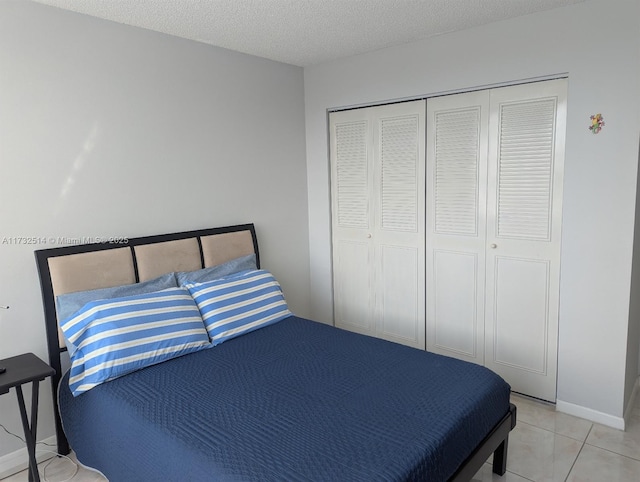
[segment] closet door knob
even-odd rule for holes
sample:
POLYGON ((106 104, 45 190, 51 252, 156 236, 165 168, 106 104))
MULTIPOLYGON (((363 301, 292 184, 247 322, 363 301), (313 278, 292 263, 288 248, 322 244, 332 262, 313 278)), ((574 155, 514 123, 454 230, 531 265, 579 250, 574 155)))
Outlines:
POLYGON ((497 244, 492 244, 490 246, 492 249, 496 249, 497 248, 497 244))
POLYGON ((372 238, 372 236, 369 232, 369 234, 367 234, 367 238, 372 238))

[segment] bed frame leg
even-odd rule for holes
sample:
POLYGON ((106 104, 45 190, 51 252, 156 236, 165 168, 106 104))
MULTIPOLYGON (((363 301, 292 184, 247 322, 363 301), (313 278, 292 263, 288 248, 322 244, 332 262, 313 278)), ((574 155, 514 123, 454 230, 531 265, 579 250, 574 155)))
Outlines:
POLYGON ((494 452, 493 461, 493 473, 503 476, 506 471, 506 467, 508 446, 508 435, 498 447, 494 452))

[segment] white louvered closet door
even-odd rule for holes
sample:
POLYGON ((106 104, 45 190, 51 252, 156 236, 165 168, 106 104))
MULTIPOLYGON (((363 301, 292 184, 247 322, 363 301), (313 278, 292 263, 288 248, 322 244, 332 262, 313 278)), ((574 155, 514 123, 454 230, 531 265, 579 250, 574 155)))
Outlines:
POLYGON ((566 80, 558 80, 434 98, 427 101, 427 350, 485 365, 504 377, 515 391, 555 402, 556 389, 560 246, 565 125, 566 121, 566 80))
POLYGON ((427 103, 427 266, 427 350, 480 364, 484 364, 484 311, 486 196, 487 152, 489 108, 489 91, 483 91, 429 99, 427 103))
POLYGON ((561 221, 565 131, 566 127, 566 79, 491 90, 490 144, 489 145, 487 219, 487 259, 485 332, 486 336, 485 365, 504 377, 512 385, 512 390, 555 402, 556 388, 561 221))
POLYGON ((424 130, 425 100, 334 113, 330 114, 332 190, 332 220, 335 326, 425 349, 424 206, 425 193, 424 130))

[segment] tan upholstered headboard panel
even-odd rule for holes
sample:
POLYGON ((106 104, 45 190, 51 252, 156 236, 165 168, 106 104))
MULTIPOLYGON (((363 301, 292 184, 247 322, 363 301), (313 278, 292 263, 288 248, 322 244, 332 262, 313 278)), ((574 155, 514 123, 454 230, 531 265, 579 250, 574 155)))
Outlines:
POLYGON ((254 253, 254 248, 253 239, 250 231, 240 231, 236 232, 228 233, 217 235, 204 236, 200 238, 202 246, 204 265, 206 267, 214 266, 236 258, 254 253))
POLYGON ((255 253, 259 267, 259 260, 254 225, 244 225, 130 239, 125 244, 94 244, 73 246, 36 251, 36 256, 40 273, 47 327, 48 331, 55 329, 54 335, 48 338, 48 343, 53 343, 58 351, 66 349, 55 316, 55 299, 58 295, 81 291, 125 285, 149 280, 173 271, 191 271, 220 264, 235 258, 255 253))
POLYGON ((57 295, 79 291, 136 283, 134 264, 130 249, 125 247, 115 249, 75 254, 62 257, 50 258, 48 262, 54 291, 57 295))
POLYGON ((175 271, 193 271, 202 268, 201 254, 197 237, 137 246, 133 247, 137 262, 139 281, 146 281, 157 277, 161 275, 175 271))

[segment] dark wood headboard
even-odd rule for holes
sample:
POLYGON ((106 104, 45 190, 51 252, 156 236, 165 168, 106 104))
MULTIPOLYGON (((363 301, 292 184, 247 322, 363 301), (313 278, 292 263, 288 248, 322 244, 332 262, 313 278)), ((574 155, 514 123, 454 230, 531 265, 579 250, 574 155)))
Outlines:
POLYGON ((45 318, 49 363, 57 372, 52 378, 54 412, 59 453, 68 454, 70 449, 63 431, 58 409, 57 390, 62 374, 61 354, 67 350, 60 334, 56 311, 56 297, 61 294, 130 284, 148 280, 173 271, 190 271, 217 265, 229 260, 252 253, 256 254, 256 265, 261 267, 254 224, 239 225, 125 239, 121 238, 99 243, 83 244, 34 251, 40 279, 45 318))

